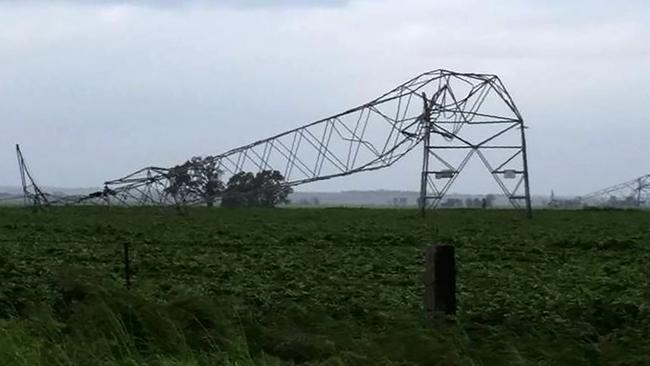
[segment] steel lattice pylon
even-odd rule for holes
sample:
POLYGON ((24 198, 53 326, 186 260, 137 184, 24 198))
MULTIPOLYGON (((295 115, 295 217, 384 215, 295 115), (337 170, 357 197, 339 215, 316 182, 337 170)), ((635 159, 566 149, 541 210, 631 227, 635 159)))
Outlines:
POLYGON ((650 173, 623 183, 618 184, 586 195, 582 197, 583 204, 597 206, 628 207, 637 207, 637 208, 650 206, 650 173))
POLYGON ((531 208, 524 121, 510 96, 498 77, 491 75, 444 73, 437 80, 437 88, 430 98, 423 95, 426 122, 423 134, 423 165, 421 179, 420 206, 423 211, 428 207, 437 207, 472 157, 477 156, 514 207, 526 209, 528 215, 531 216, 531 208))
MULTIPOLYGON (((255 172, 272 169, 282 172, 287 185, 291 186, 385 168, 395 163, 420 144, 424 145, 424 157, 420 207, 437 207, 472 155, 478 156, 514 207, 530 209, 530 202, 523 119, 498 76, 486 74, 458 73, 446 70, 435 70, 418 76, 365 104, 274 136, 209 157, 218 169, 222 170, 225 178, 243 171, 255 172), (456 161, 453 154, 463 151, 461 160, 456 161)), ((167 189, 174 182, 173 168, 146 167, 122 178, 106 181, 104 190, 77 201, 101 203, 115 201, 122 204, 189 204, 203 202, 201 197, 190 193, 180 197, 171 195, 167 189)))

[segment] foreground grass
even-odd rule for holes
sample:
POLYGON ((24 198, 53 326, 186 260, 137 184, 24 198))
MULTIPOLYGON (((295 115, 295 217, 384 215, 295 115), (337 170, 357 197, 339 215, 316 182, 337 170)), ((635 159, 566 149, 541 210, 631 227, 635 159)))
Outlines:
POLYGON ((646 284, 650 274, 650 214, 636 211, 541 212, 530 222, 516 212, 459 210, 434 213, 423 219, 411 210, 328 209, 324 210, 221 210, 191 209, 184 214, 153 208, 113 209, 83 208, 58 208, 36 214, 21 209, 0 209, 0 318, 0 364, 15 365, 423 365, 650 365, 650 289, 646 284), (455 322, 430 326, 421 321, 422 251, 433 242, 446 242, 457 246, 459 271, 459 313, 455 322), (123 288, 122 245, 127 241, 131 246, 134 276, 131 290, 123 288))
POLYGON ((217 304, 204 298, 196 297, 179 298, 165 303, 152 303, 111 283, 103 283, 91 274, 73 269, 57 274, 53 289, 56 293, 56 305, 50 309, 32 303, 15 315, 0 322, 0 364, 15 365, 290 365, 298 363, 318 365, 362 365, 427 364, 446 360, 455 365, 462 357, 456 348, 447 348, 447 342, 459 336, 455 326, 441 324, 435 337, 430 334, 430 329, 407 321, 389 320, 385 314, 375 314, 376 319, 366 325, 375 332, 360 338, 352 334, 359 325, 331 318, 324 313, 310 314, 300 307, 289 309, 284 313, 266 314, 258 319, 238 309, 236 304, 217 304), (393 329, 391 334, 386 332, 388 326, 402 329, 393 329), (386 353, 385 346, 391 347, 390 353, 386 353))

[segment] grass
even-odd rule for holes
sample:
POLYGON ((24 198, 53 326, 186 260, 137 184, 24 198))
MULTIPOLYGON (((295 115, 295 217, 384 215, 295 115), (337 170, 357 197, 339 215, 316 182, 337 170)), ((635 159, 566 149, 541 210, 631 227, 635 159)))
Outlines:
POLYGON ((650 274, 650 213, 639 211, 539 211, 531 222, 514 211, 455 210, 435 212, 422 219, 415 210, 341 209, 242 210, 193 208, 181 215, 169 208, 54 208, 35 214, 19 208, 0 208, 0 319, 0 365, 284 365, 650 365, 650 289, 646 284, 650 274), (457 246, 459 312, 454 322, 430 326, 421 319, 423 250, 436 241, 457 246), (124 242, 130 245, 133 274, 132 289, 124 289, 122 251, 124 242))

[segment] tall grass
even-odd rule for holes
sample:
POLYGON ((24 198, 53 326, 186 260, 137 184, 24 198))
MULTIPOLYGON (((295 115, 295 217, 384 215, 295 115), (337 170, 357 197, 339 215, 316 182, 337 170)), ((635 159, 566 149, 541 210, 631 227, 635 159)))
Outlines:
POLYGON ((187 298, 163 304, 149 302, 110 283, 95 282, 84 274, 72 271, 59 275, 57 287, 62 292, 59 301, 52 307, 35 306, 0 322, 0 365, 196 365, 281 365, 276 359, 265 355, 260 360, 253 360, 246 344, 246 338, 219 307, 203 299, 197 298, 187 298))
POLYGON ((472 364, 466 354, 467 342, 452 326, 446 326, 434 334, 407 321, 395 319, 391 327, 400 327, 401 331, 388 334, 383 332, 388 316, 379 314, 373 322, 377 335, 365 338, 355 338, 353 329, 358 324, 330 319, 324 312, 304 310, 297 305, 286 309, 286 314, 265 314, 259 318, 249 313, 238 313, 232 304, 218 304, 199 297, 187 297, 164 303, 151 302, 109 281, 101 281, 82 271, 68 270, 57 275, 53 290, 58 291, 57 302, 48 306, 35 304, 10 318, 0 322, 0 365, 41 365, 45 366, 100 365, 200 365, 275 366, 301 364, 310 365, 343 365, 472 364))

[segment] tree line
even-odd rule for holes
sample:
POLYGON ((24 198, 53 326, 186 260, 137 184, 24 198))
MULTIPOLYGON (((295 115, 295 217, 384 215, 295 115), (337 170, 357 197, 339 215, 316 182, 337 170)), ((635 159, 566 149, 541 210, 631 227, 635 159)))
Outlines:
POLYGON ((226 183, 222 182, 223 171, 217 167, 216 160, 209 156, 207 157, 194 157, 182 164, 171 168, 167 175, 169 184, 164 192, 175 198, 176 202, 184 202, 192 198, 198 198, 209 207, 213 207, 220 197, 221 207, 274 207, 279 204, 288 203, 288 195, 293 192, 292 188, 286 185, 286 181, 283 175, 277 170, 263 170, 256 173, 242 171, 230 177, 226 183))

